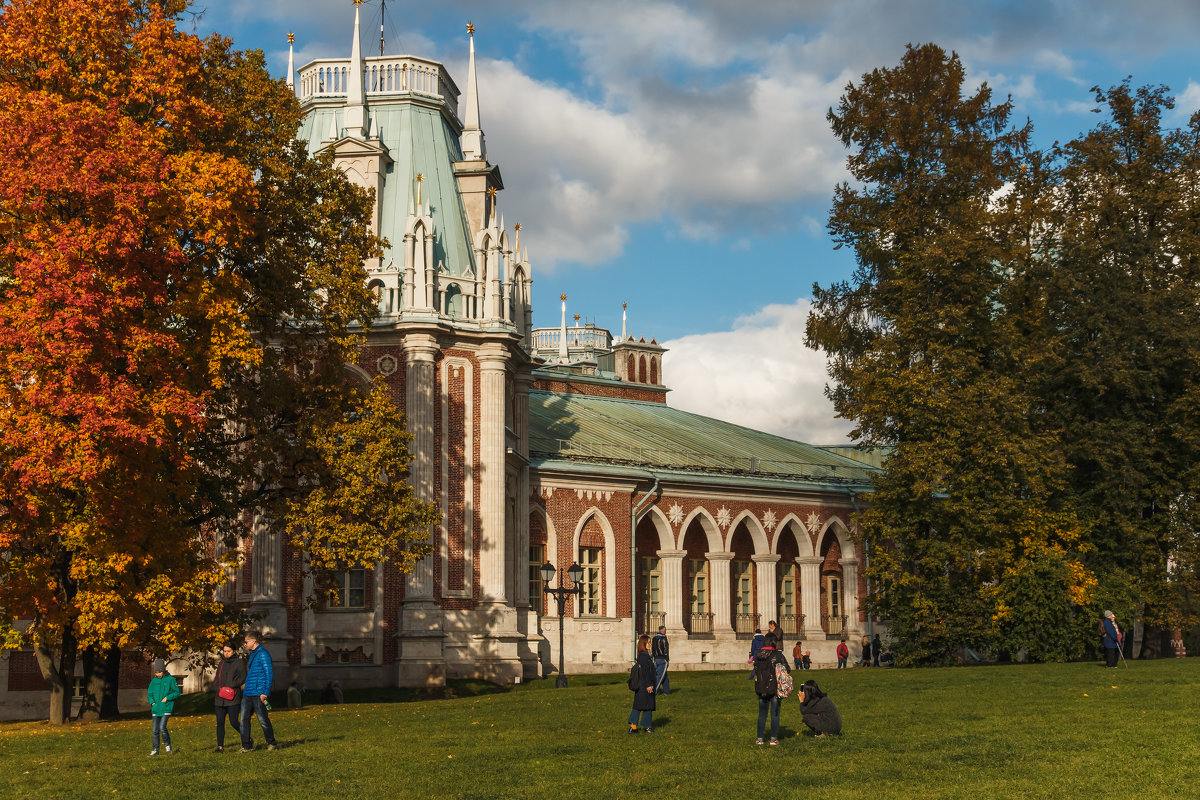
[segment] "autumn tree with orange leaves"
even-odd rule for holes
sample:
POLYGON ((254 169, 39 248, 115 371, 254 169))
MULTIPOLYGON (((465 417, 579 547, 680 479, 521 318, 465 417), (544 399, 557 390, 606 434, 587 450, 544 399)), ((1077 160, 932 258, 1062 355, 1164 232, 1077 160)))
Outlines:
POLYGON ((122 648, 157 654, 209 645, 237 630, 237 612, 215 601, 252 513, 280 521, 317 569, 388 559, 412 565, 437 512, 416 500, 406 479, 409 459, 402 417, 380 390, 357 390, 344 379, 375 309, 361 264, 381 246, 366 227, 372 199, 349 184, 327 159, 312 159, 294 139, 301 113, 291 90, 268 76, 260 52, 238 52, 221 36, 199 39, 176 28, 188 8, 185 0, 11 0, 0 18, 0 255, 0 553, 0 633, 6 646, 32 646, 51 689, 51 722, 65 721, 78 656, 90 667, 90 695, 103 686, 100 667, 122 648))

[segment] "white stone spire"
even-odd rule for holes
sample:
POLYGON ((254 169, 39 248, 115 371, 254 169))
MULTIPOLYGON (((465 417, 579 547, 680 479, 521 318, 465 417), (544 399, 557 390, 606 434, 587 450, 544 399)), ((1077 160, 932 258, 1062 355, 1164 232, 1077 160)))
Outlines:
POLYGON ((627 303, 622 303, 622 327, 621 340, 623 341, 627 338, 626 321, 626 315, 627 303))
POLYGON ((294 32, 289 32, 287 36, 289 45, 289 56, 287 74, 287 86, 294 91, 294 77, 295 73, 294 60, 294 48, 295 36, 294 32))
POLYGON ((564 293, 560 295, 562 303, 562 313, 560 329, 559 359, 560 363, 566 363, 568 359, 567 334, 566 317, 566 305, 567 295, 564 293))
POLYGON ((463 131, 461 137, 461 144, 464 160, 486 160, 486 150, 483 132, 480 127, 478 94, 473 36, 474 30, 473 24, 468 23, 467 28, 470 40, 470 46, 466 96, 464 100, 464 110, 463 131))
POLYGON ((366 109, 363 88, 364 83, 363 62, 360 41, 360 17, 359 6, 363 0, 354 0, 355 8, 355 18, 344 121, 345 134, 361 139, 366 136, 366 109))

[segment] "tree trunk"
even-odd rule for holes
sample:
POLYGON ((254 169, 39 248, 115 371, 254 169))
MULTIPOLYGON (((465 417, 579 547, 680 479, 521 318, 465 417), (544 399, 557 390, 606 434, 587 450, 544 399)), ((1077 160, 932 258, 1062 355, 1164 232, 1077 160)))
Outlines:
POLYGON ((74 686, 74 674, 77 656, 76 641, 74 635, 67 630, 63 635, 57 654, 45 644, 39 644, 35 649, 35 654, 44 679, 50 684, 50 699, 49 722, 54 725, 64 725, 69 719, 71 709, 74 686))
POLYGON ((114 647, 99 651, 93 646, 86 648, 82 655, 85 689, 77 719, 85 721, 93 721, 105 719, 116 719, 119 715, 117 696, 121 653, 119 649, 114 647))

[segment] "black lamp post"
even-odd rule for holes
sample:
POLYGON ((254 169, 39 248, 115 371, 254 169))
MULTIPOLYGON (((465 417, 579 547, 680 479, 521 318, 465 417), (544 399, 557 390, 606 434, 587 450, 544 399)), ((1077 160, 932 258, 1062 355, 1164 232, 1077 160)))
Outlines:
POLYGON ((582 587, 581 583, 584 571, 576 562, 565 571, 572 585, 572 589, 565 588, 563 577, 559 575, 559 588, 551 589, 549 585, 556 573, 556 568, 550 562, 546 562, 540 569, 540 574, 543 581, 545 593, 553 596, 557 600, 559 623, 559 665, 556 688, 565 688, 567 684, 564 667, 563 630, 567 598, 582 594, 582 587))

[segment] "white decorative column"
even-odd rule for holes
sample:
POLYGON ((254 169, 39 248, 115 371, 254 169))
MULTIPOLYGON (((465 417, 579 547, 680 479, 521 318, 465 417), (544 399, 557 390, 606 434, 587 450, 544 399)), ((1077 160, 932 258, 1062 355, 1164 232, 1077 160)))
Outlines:
MULTIPOLYGON (((445 683, 446 665, 443 650, 442 614, 434 599, 433 566, 438 555, 432 526, 428 534, 434 545, 434 551, 416 564, 408 577, 400 615, 398 681, 401 686, 439 686, 445 683)), ((436 462, 435 419, 435 360, 439 350, 435 338, 428 334, 411 333, 404 340, 406 379, 405 411, 408 430, 413 437, 411 451, 410 480, 417 498, 428 503, 434 500, 434 471, 436 462)))
POLYGON ((853 634, 857 635, 861 628, 858 617, 859 613, 859 604, 857 570, 858 562, 856 558, 839 559, 842 570, 842 587, 844 612, 847 616, 846 634, 848 638, 853 634))
POLYGON ((685 606, 683 563, 688 551, 680 550, 658 550, 656 554, 660 558, 661 590, 661 606, 665 615, 664 623, 669 637, 686 637, 686 630, 683 623, 685 614, 689 612, 685 606))
MULTIPOLYGON (((410 479, 417 498, 425 502, 434 502, 434 472, 436 460, 435 427, 435 358, 440 350, 433 336, 426 334, 409 334, 404 343, 406 366, 406 404, 405 411, 408 431, 413 437, 411 453, 410 479)), ((433 601, 433 561, 439 555, 435 552, 418 562, 408 577, 405 601, 433 601)), ((429 535, 434 536, 431 528, 429 535)))
POLYGON ((730 552, 709 552, 705 554, 709 562, 710 578, 709 594, 710 608, 713 615, 713 634, 718 637, 731 638, 735 635, 732 627, 731 604, 730 563, 734 554, 730 552))
POLYGON ((478 354, 481 376, 481 398, 479 418, 481 494, 480 501, 481 535, 480 572, 482 601, 503 603, 505 598, 505 439, 505 388, 508 353, 502 344, 488 344, 481 348, 478 354))
POLYGON ((756 575, 759 622, 760 626, 765 630, 769 620, 774 619, 778 620, 777 575, 777 565, 781 557, 777 554, 756 554, 751 557, 756 566, 756 575))
POLYGON ((824 633, 821 623, 820 590, 820 567, 824 560, 819 557, 797 557, 796 561, 800 567, 800 580, 802 607, 802 612, 804 616, 804 639, 820 639, 824 637, 824 633))
POLYGON ((482 345, 477 352, 480 369, 479 437, 480 447, 480 548, 479 552, 480 600, 472 623, 471 672, 476 676, 503 683, 515 681, 523 675, 522 657, 525 644, 524 636, 518 632, 516 608, 506 601, 506 556, 509 533, 506 529, 506 446, 505 415, 508 350, 503 343, 493 342, 482 345))
POLYGON ((281 532, 273 521, 261 515, 256 515, 253 523, 252 538, 253 611, 261 615, 261 619, 257 625, 263 635, 263 645, 268 649, 279 676, 286 673, 280 671, 288 666, 287 653, 287 643, 292 637, 288 625, 287 610, 283 600, 283 552, 281 532))

